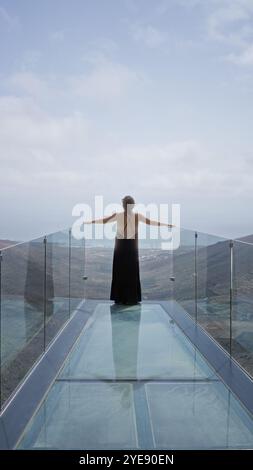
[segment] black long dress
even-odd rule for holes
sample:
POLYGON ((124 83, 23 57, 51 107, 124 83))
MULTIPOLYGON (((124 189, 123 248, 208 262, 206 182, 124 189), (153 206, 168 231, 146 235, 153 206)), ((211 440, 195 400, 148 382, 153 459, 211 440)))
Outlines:
MULTIPOLYGON (((117 303, 130 304, 135 304, 141 301, 141 289, 139 269, 138 231, 138 230, 137 228, 135 238, 131 239, 125 238, 115 238, 115 243, 113 259, 112 278, 110 299, 113 300, 117 303)), ((138 220, 135 226, 138 227, 138 220)))

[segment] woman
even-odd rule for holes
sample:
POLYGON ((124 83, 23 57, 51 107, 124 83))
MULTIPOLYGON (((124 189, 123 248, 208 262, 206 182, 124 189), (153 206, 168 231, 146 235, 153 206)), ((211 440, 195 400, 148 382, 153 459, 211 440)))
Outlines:
POLYGON ((136 201, 130 196, 125 196, 122 200, 123 212, 115 213, 110 216, 101 219, 93 220, 89 223, 108 223, 117 222, 117 230, 115 242, 113 261, 112 278, 110 300, 114 300, 116 304, 136 304, 141 301, 141 290, 139 270, 138 237, 138 226, 140 221, 149 225, 173 227, 172 225, 157 221, 153 221, 140 214, 132 212, 136 201))

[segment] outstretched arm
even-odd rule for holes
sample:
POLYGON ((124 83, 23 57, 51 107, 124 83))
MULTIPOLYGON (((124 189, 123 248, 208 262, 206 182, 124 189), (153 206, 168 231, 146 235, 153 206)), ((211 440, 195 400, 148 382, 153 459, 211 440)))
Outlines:
POLYGON ((144 223, 148 225, 157 226, 165 226, 170 228, 174 227, 174 225, 165 223, 163 223, 159 221, 150 220, 150 219, 146 217, 141 214, 138 214, 138 219, 139 221, 144 223))
POLYGON ((116 213, 113 213, 112 215, 104 217, 105 218, 98 219, 94 219, 90 221, 86 221, 83 223, 88 224, 104 224, 110 222, 114 222, 116 219, 116 213))

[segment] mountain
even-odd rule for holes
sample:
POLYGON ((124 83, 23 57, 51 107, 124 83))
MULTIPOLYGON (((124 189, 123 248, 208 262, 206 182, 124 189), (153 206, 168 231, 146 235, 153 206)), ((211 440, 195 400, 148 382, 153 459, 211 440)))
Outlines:
POLYGON ((7 247, 12 246, 18 243, 18 242, 10 240, 6 239, 8 240, 0 240, 0 250, 7 247))
POLYGON ((253 244, 253 235, 247 235, 249 236, 245 236, 238 239, 238 240, 249 243, 253 244))

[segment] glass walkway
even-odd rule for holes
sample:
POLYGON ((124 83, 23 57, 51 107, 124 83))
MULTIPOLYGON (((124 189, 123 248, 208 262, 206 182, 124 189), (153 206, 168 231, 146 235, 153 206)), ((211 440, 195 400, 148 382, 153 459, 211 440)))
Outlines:
POLYGON ((83 329, 46 396, 29 422, 17 445, 17 449, 238 449, 253 448, 253 419, 233 393, 225 385, 200 353, 159 303, 145 303, 134 306, 116 306, 101 301, 96 307, 83 329))

